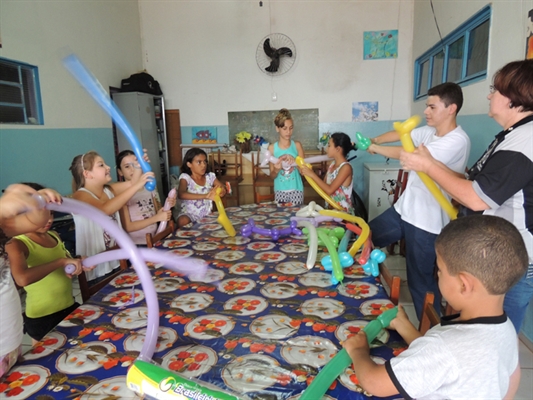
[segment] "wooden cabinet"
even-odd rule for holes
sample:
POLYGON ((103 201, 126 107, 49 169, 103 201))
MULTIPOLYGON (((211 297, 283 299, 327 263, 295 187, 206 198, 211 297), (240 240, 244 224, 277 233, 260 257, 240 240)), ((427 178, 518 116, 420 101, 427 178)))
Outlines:
POLYGON ((180 115, 180 111, 176 109, 171 110, 165 110, 166 122, 167 137, 169 160, 169 166, 177 166, 181 167, 182 163, 182 150, 180 146, 182 142, 181 135, 180 115))

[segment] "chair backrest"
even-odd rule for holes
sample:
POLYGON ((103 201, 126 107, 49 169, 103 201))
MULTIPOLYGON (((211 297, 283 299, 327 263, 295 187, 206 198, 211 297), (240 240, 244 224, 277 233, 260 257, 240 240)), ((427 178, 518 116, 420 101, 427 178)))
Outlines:
POLYGON ((242 150, 237 153, 232 153, 222 154, 219 148, 216 153, 209 153, 209 162, 210 170, 215 173, 218 179, 225 181, 237 181, 239 182, 243 180, 243 173, 242 150))
MULTIPOLYGON (((124 260, 119 260, 119 267, 117 271, 97 283, 89 285, 84 271, 78 277, 81 295, 84 303, 92 296, 104 287, 108 283, 122 273, 128 268, 127 260, 123 259, 124 260)), ((118 246, 116 246, 109 250, 113 250, 118 249, 118 246)))
POLYGON ((393 200, 393 204, 396 203, 396 202, 405 189, 408 179, 408 172, 403 170, 404 169, 399 169, 397 179, 396 186, 394 192, 393 200))
POLYGON ((146 243, 148 248, 153 248, 156 243, 165 238, 169 235, 174 233, 175 229, 175 225, 173 220, 171 219, 167 224, 166 228, 162 231, 161 232, 154 235, 153 235, 149 233, 146 234, 146 243))
POLYGON ((396 275, 392 275, 389 270, 383 262, 379 266, 380 275, 383 284, 383 280, 389 288, 390 294, 389 292, 389 297, 391 301, 394 305, 398 305, 400 293, 401 278, 396 275))
POLYGON ((254 196, 254 203, 260 203, 264 201, 273 201, 275 197, 274 193, 270 192, 273 189, 274 185, 273 179, 268 175, 264 173, 260 164, 260 158, 258 153, 256 157, 252 152, 252 176, 254 196), (262 193, 258 188, 268 188, 269 193, 262 193))
POLYGON ((419 326, 419 331, 423 336, 431 327, 440 323, 440 318, 435 309, 433 304, 434 302, 434 294, 431 292, 427 292, 425 297, 423 306, 422 315, 419 326))

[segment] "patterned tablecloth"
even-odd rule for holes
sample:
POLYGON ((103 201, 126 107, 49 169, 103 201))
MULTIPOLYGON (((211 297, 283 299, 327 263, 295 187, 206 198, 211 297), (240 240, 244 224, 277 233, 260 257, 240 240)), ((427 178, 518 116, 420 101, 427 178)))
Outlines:
MULTIPOLYGON (((216 220, 215 213, 188 230, 180 230, 158 246, 185 257, 194 256, 206 260, 211 268, 205 277, 186 276, 155 265, 149 265, 159 297, 160 313, 160 335, 154 359, 163 367, 237 393, 244 393, 252 399, 296 399, 321 368, 342 348, 341 343, 385 310, 392 306, 379 280, 367 276, 357 264, 344 270, 345 277, 343 285, 331 286, 329 274, 318 264, 310 271, 305 266, 308 252, 307 239, 295 235, 281 238, 275 243, 269 236, 229 237, 216 220)), ((147 309, 137 275, 133 269, 119 276, 63 321, 39 343, 33 347, 0 383, 0 398, 19 399, 138 399, 126 386, 125 374, 143 346, 147 309)), ((250 217, 261 227, 286 227, 297 209, 255 204, 225 209, 237 232, 250 217)), ((367 399, 350 367, 332 385, 324 399, 367 399)), ((376 362, 383 363, 405 348, 405 344, 395 332, 384 331, 373 343, 371 353, 376 362)))

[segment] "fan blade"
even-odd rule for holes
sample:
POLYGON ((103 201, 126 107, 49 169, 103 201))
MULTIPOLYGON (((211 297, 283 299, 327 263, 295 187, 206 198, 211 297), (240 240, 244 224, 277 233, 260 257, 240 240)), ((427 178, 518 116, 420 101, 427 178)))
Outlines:
POLYGON ((264 42, 263 46, 265 54, 269 57, 271 58, 275 55, 276 49, 271 47, 270 44, 270 40, 268 37, 264 42))
POLYGON ((277 50, 276 49, 276 54, 280 55, 278 56, 284 55, 288 55, 286 56, 292 57, 293 54, 291 49, 287 47, 283 47, 277 50))
POLYGON ((268 72, 269 72, 273 73, 278 71, 280 62, 279 57, 274 57, 271 62, 269 66, 264 69, 268 72))

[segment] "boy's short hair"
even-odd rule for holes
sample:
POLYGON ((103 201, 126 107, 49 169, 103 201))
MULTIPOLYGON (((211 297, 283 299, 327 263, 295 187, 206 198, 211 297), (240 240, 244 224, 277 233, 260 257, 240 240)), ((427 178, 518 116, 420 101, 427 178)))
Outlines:
POLYGON ((452 82, 446 82, 433 87, 428 90, 428 96, 438 96, 445 105, 447 107, 454 103, 457 107, 456 114, 457 115, 462 107, 463 103, 463 95, 461 87, 457 84, 452 82))
POLYGON ((525 273, 528 267, 528 254, 522 237, 517 229, 513 224, 502 218, 488 215, 471 215, 456 219, 443 228, 435 243, 436 251, 445 263, 449 273, 454 276, 463 271, 469 273, 478 279, 490 294, 495 295, 505 294, 512 286, 518 282, 525 273))

